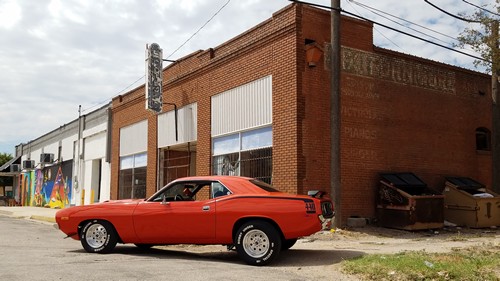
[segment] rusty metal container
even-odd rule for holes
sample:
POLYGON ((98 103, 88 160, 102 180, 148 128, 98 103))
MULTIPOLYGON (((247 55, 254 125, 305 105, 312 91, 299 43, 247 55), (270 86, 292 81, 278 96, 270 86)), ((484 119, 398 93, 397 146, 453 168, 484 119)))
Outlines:
POLYGON ((444 217, 443 213, 444 207, 444 196, 429 188, 422 180, 412 173, 387 173, 382 174, 378 190, 376 213, 377 221, 380 226, 408 230, 417 230, 442 228, 444 224, 444 217))
POLYGON ((479 228, 496 226, 500 226, 500 195, 491 190, 487 189, 484 185, 472 179, 464 177, 447 177, 444 190, 443 189, 445 207, 444 212, 444 216, 445 220, 458 225, 474 228, 479 228))

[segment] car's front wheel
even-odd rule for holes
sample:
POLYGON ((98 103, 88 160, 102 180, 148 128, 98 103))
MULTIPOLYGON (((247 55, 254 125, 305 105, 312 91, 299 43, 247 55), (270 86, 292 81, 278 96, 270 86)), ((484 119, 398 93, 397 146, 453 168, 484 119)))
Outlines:
POLYGON ((94 253, 108 253, 112 251, 116 245, 118 238, 116 232, 114 228, 110 223, 106 221, 96 220, 92 220, 85 224, 81 232, 80 238, 82 246, 87 252, 94 253))
POLYGON ((243 224, 238 230, 235 237, 235 244, 238 255, 247 263, 251 265, 256 265, 260 266, 268 264, 278 256, 281 249, 281 238, 276 228, 268 222, 255 220, 243 224))

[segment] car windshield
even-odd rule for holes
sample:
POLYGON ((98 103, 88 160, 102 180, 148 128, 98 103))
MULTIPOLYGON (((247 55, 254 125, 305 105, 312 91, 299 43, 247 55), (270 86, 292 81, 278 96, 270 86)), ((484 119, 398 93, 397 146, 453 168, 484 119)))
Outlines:
POLYGON ((264 182, 254 179, 253 179, 249 181, 251 182, 251 183, 266 191, 271 192, 281 192, 270 185, 264 182))

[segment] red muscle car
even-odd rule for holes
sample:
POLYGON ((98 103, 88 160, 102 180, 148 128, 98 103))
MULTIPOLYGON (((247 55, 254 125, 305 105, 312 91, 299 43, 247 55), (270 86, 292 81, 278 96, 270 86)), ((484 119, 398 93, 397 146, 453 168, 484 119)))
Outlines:
POLYGON ((139 247, 147 248, 156 245, 187 244, 216 244, 227 245, 229 249, 235 249, 240 257, 247 263, 253 265, 266 265, 277 257, 281 250, 286 250, 293 246, 299 237, 307 236, 330 226, 330 221, 334 214, 332 201, 321 192, 310 192, 310 195, 293 195, 284 193, 263 182, 251 178, 228 176, 206 176, 204 177, 190 177, 178 179, 168 184, 148 199, 136 200, 117 200, 83 206, 78 206, 60 210, 56 214, 56 221, 60 230, 73 239, 80 240, 83 247, 87 252, 106 253, 111 252, 117 243, 133 243, 139 247))

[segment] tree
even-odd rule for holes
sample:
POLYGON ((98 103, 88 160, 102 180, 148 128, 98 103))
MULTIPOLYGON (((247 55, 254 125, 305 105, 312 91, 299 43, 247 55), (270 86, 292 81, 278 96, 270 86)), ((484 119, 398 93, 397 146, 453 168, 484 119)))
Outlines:
POLYGON ((498 91, 500 68, 499 33, 500 5, 500 0, 496 0, 492 8, 487 9, 486 6, 477 6, 464 0, 463 1, 478 8, 475 13, 469 17, 463 16, 469 19, 469 22, 474 23, 475 27, 470 27, 465 29, 458 38, 460 43, 458 46, 463 47, 467 45, 480 54, 483 60, 477 60, 473 63, 476 67, 481 65, 486 67, 487 71, 491 71, 492 77, 492 140, 492 189, 500 193, 500 103, 498 91))
POLYGON ((11 154, 4 153, 0 153, 0 166, 4 165, 5 163, 9 161, 13 158, 11 154))
POLYGON ((468 20, 471 26, 465 29, 457 38, 460 43, 455 46, 462 47, 469 46, 481 56, 484 60, 475 60, 474 63, 475 67, 482 66, 486 67, 487 71, 491 71, 493 62, 497 64, 500 60, 500 55, 498 51, 498 30, 493 32, 500 16, 500 0, 496 0, 496 3, 492 9, 487 9, 486 6, 481 7, 477 6, 478 8, 474 14, 470 15, 460 14, 463 18, 468 20))
MULTIPOLYGON (((0 166, 2 166, 13 158, 11 154, 4 153, 0 153, 0 166)), ((1 177, 0 175, 0 186, 12 185, 12 177, 1 177)))

